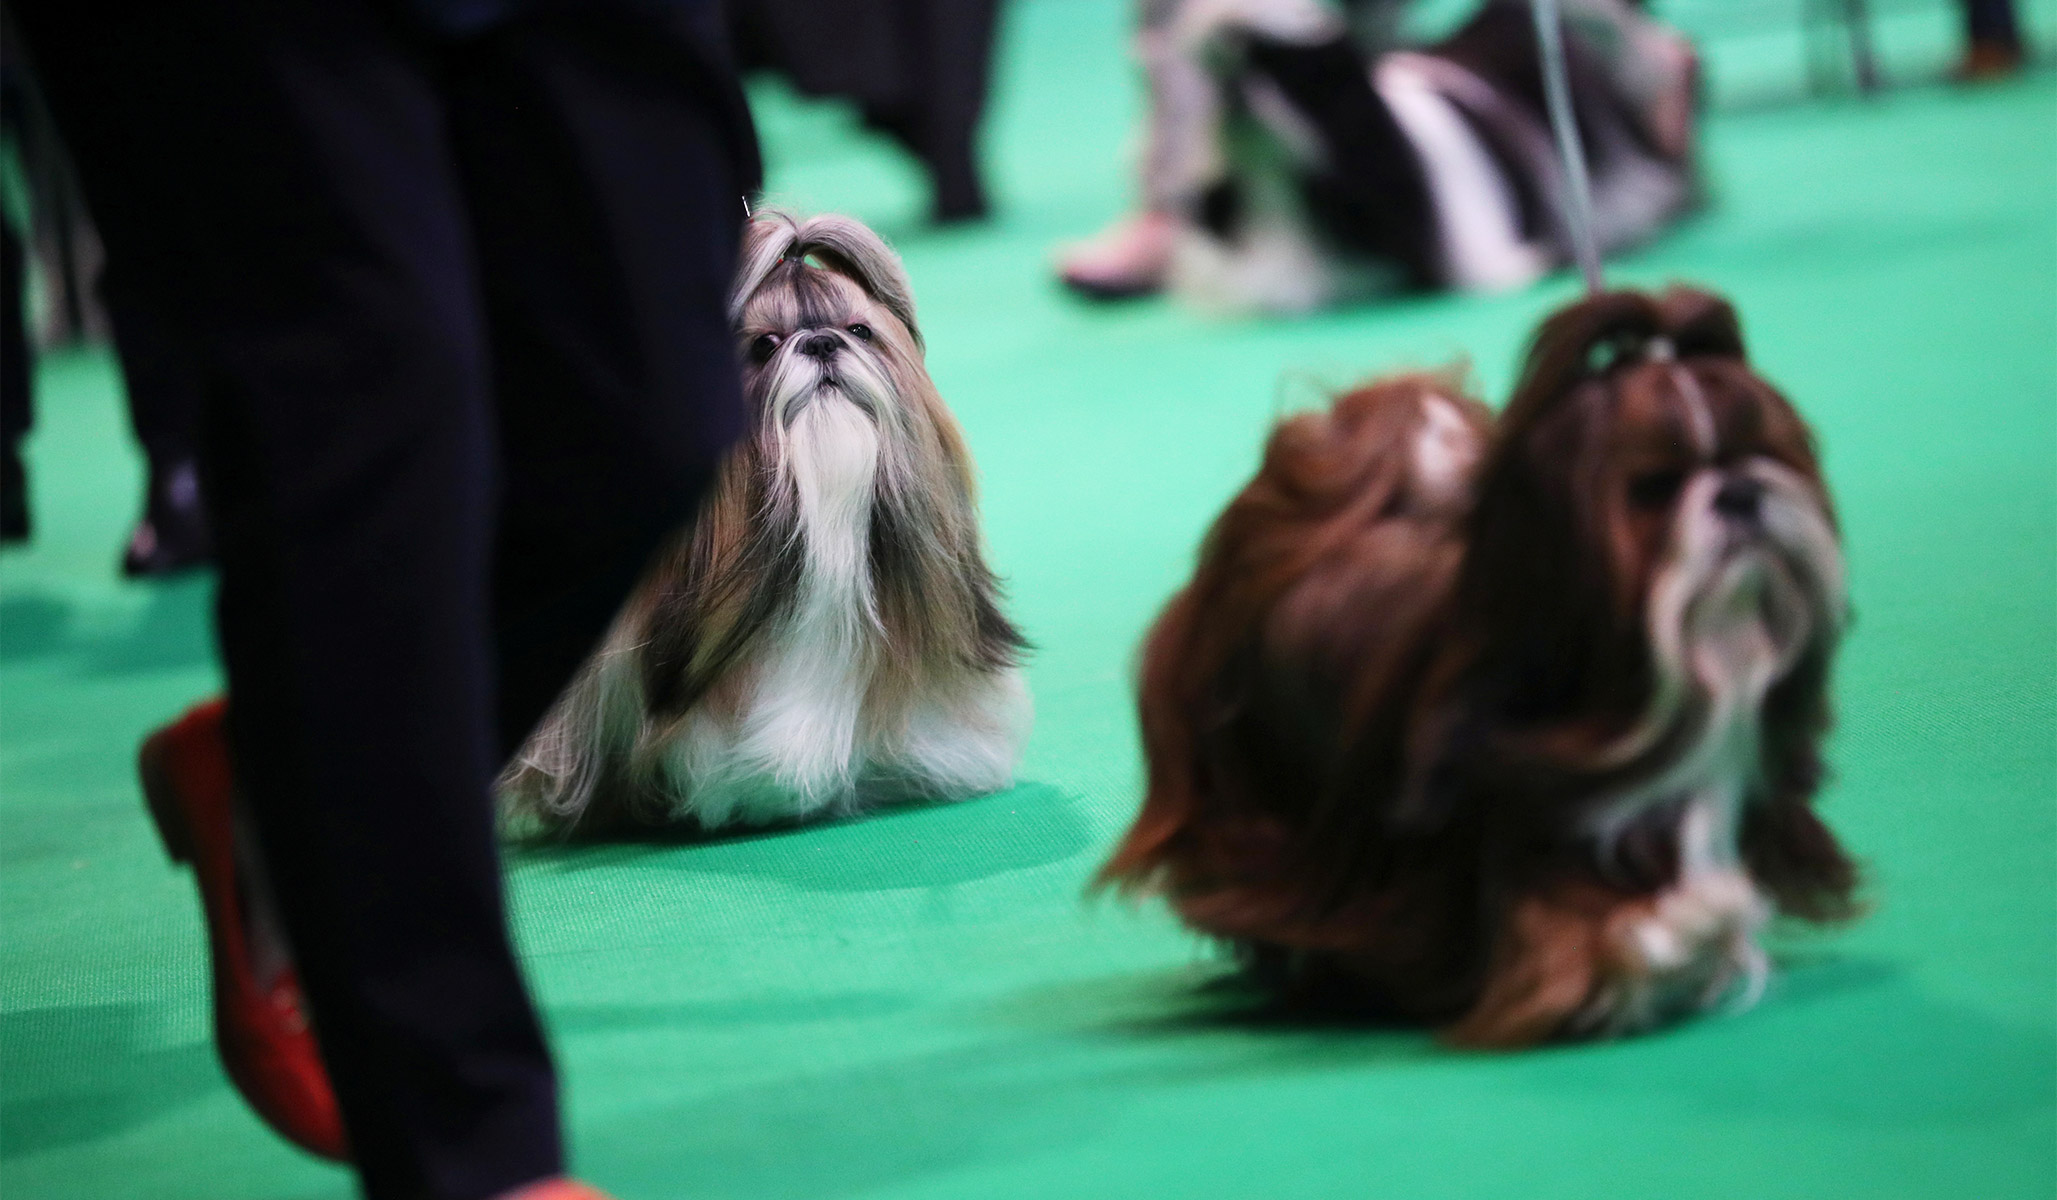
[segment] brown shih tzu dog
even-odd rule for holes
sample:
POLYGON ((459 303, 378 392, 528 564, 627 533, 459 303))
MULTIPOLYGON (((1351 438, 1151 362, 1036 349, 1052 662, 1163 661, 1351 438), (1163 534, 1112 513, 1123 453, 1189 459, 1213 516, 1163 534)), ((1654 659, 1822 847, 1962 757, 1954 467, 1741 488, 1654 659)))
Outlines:
POLYGON ((1438 1024, 1460 1043, 1495 1046, 1631 1032, 1760 991, 1769 967, 1756 935, 1774 910, 1817 921, 1851 916, 1857 871, 1809 805, 1823 773, 1817 747, 1830 722, 1825 683, 1845 612, 1842 553, 1809 431, 1790 404, 1748 366, 1734 311, 1714 295, 1677 288, 1659 296, 1617 291, 1569 305, 1542 325, 1511 403, 1497 424, 1445 380, 1415 375, 1374 384, 1276 429, 1259 472, 1213 527, 1194 578, 1158 621, 1143 652, 1140 712, 1150 775, 1143 810, 1101 877, 1126 888, 1160 888, 1189 925, 1234 944, 1284 1001, 1438 1024))
POLYGON ((973 467, 959 427, 926 372, 908 277, 880 237, 851 218, 769 212, 749 225, 730 308, 755 429, 732 454, 696 523, 636 591, 602 647, 501 779, 503 802, 515 826, 554 828, 687 821, 704 826, 775 822, 855 809, 868 801, 969 796, 1009 787, 1032 714, 1018 663, 1026 643, 1001 612, 977 522, 973 467))

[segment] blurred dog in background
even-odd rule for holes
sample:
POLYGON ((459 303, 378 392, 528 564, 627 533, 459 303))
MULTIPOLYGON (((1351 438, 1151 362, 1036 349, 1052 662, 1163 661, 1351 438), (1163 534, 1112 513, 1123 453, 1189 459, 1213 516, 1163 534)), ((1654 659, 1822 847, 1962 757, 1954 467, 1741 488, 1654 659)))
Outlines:
MULTIPOLYGON (((1339 8, 1312 0, 1157 0, 1147 5, 1137 47, 1151 88, 1140 210, 1062 256, 1060 276, 1089 296, 1121 297, 1167 288, 1206 309, 1295 312, 1412 287, 1495 291, 1528 283, 1570 258, 1568 192, 1547 119, 1535 34, 1526 0, 1488 0, 1460 29, 1431 44, 1409 48, 1396 35, 1397 3, 1359 0, 1339 8)), ((1570 95, 1590 160, 1596 234, 1604 250, 1651 238, 1691 207, 1697 196, 1698 59, 1686 39, 1627 0, 1567 0, 1564 6, 1570 95)))
POLYGON ((1843 558, 1809 430, 1788 402, 1748 366, 1734 311, 1710 294, 1677 288, 1660 296, 1615 291, 1575 303, 1545 321, 1498 427, 1447 380, 1416 375, 1377 383, 1277 428, 1259 472, 1213 527, 1193 580, 1161 617, 1145 645, 1140 705, 1150 784, 1142 812, 1100 878, 1127 888, 1161 888, 1187 924, 1232 943, 1286 1001, 1440 1024, 1458 1041, 1489 1046, 1631 1032, 1760 991, 1769 967, 1756 935, 1774 910, 1820 921, 1853 915, 1857 871, 1811 807, 1829 715, 1826 682, 1845 614, 1843 558))

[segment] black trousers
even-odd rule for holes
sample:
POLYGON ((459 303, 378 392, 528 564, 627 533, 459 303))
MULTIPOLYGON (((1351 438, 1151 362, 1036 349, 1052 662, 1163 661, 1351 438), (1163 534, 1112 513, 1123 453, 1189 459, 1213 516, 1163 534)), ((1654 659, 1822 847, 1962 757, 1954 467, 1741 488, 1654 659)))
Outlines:
POLYGON ((20 443, 33 426, 31 387, 33 361, 26 316, 26 247, 12 226, 0 220, 0 472, 17 470, 20 443))
POLYGON ((2013 0, 1962 0, 1966 32, 1968 40, 1990 42, 2018 48, 2020 42, 2019 28, 2013 0))
POLYGON ((492 776, 588 651, 654 545, 692 506, 742 418, 724 304, 756 151, 732 76, 713 49, 714 13, 644 2, 524 5, 515 13, 473 0, 390 9, 359 0, 28 0, 15 11, 114 262, 191 345, 204 383, 202 470, 221 560, 219 619, 239 784, 283 912, 365 1189, 371 1196, 476 1199, 559 1171, 561 1160, 553 1069, 508 941, 489 792, 492 776))
POLYGON ((103 272, 98 291, 106 310, 121 368, 131 427, 148 463, 147 487, 159 487, 174 469, 197 461, 204 398, 190 334, 158 314, 152 307, 149 292, 133 288, 117 270, 103 272))

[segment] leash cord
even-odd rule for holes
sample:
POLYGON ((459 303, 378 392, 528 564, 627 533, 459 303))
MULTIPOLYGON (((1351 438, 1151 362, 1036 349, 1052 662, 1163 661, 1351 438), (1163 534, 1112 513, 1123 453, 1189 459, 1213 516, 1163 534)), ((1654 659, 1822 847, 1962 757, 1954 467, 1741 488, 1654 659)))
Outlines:
POLYGON ((1599 294, 1605 289, 1595 231, 1587 160, 1571 103, 1561 12, 1558 0, 1532 0, 1532 9, 1540 51, 1546 101, 1563 168, 1568 204, 1567 218, 1575 257, 1589 294, 1599 294))

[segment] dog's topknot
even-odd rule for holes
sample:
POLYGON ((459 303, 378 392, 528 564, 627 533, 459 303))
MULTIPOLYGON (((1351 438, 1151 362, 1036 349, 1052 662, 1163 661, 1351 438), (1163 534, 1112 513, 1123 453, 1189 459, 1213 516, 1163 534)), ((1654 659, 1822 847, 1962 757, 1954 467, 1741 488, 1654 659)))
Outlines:
POLYGON ((1706 290, 1674 284, 1658 294, 1624 288, 1591 296, 1560 308, 1543 322, 1528 349, 1518 385, 1507 407, 1506 420, 1519 428, 1573 395, 1581 382, 1655 357, 1724 358, 1746 364, 1747 355, 1738 314, 1728 300, 1706 290))
POLYGON ((919 345, 922 337, 916 322, 911 284, 897 255, 876 233, 855 218, 829 213, 805 219, 780 209, 763 209, 754 216, 745 230, 740 265, 729 303, 730 321, 738 320, 748 302, 784 264, 809 264, 849 277, 900 320, 919 345))

